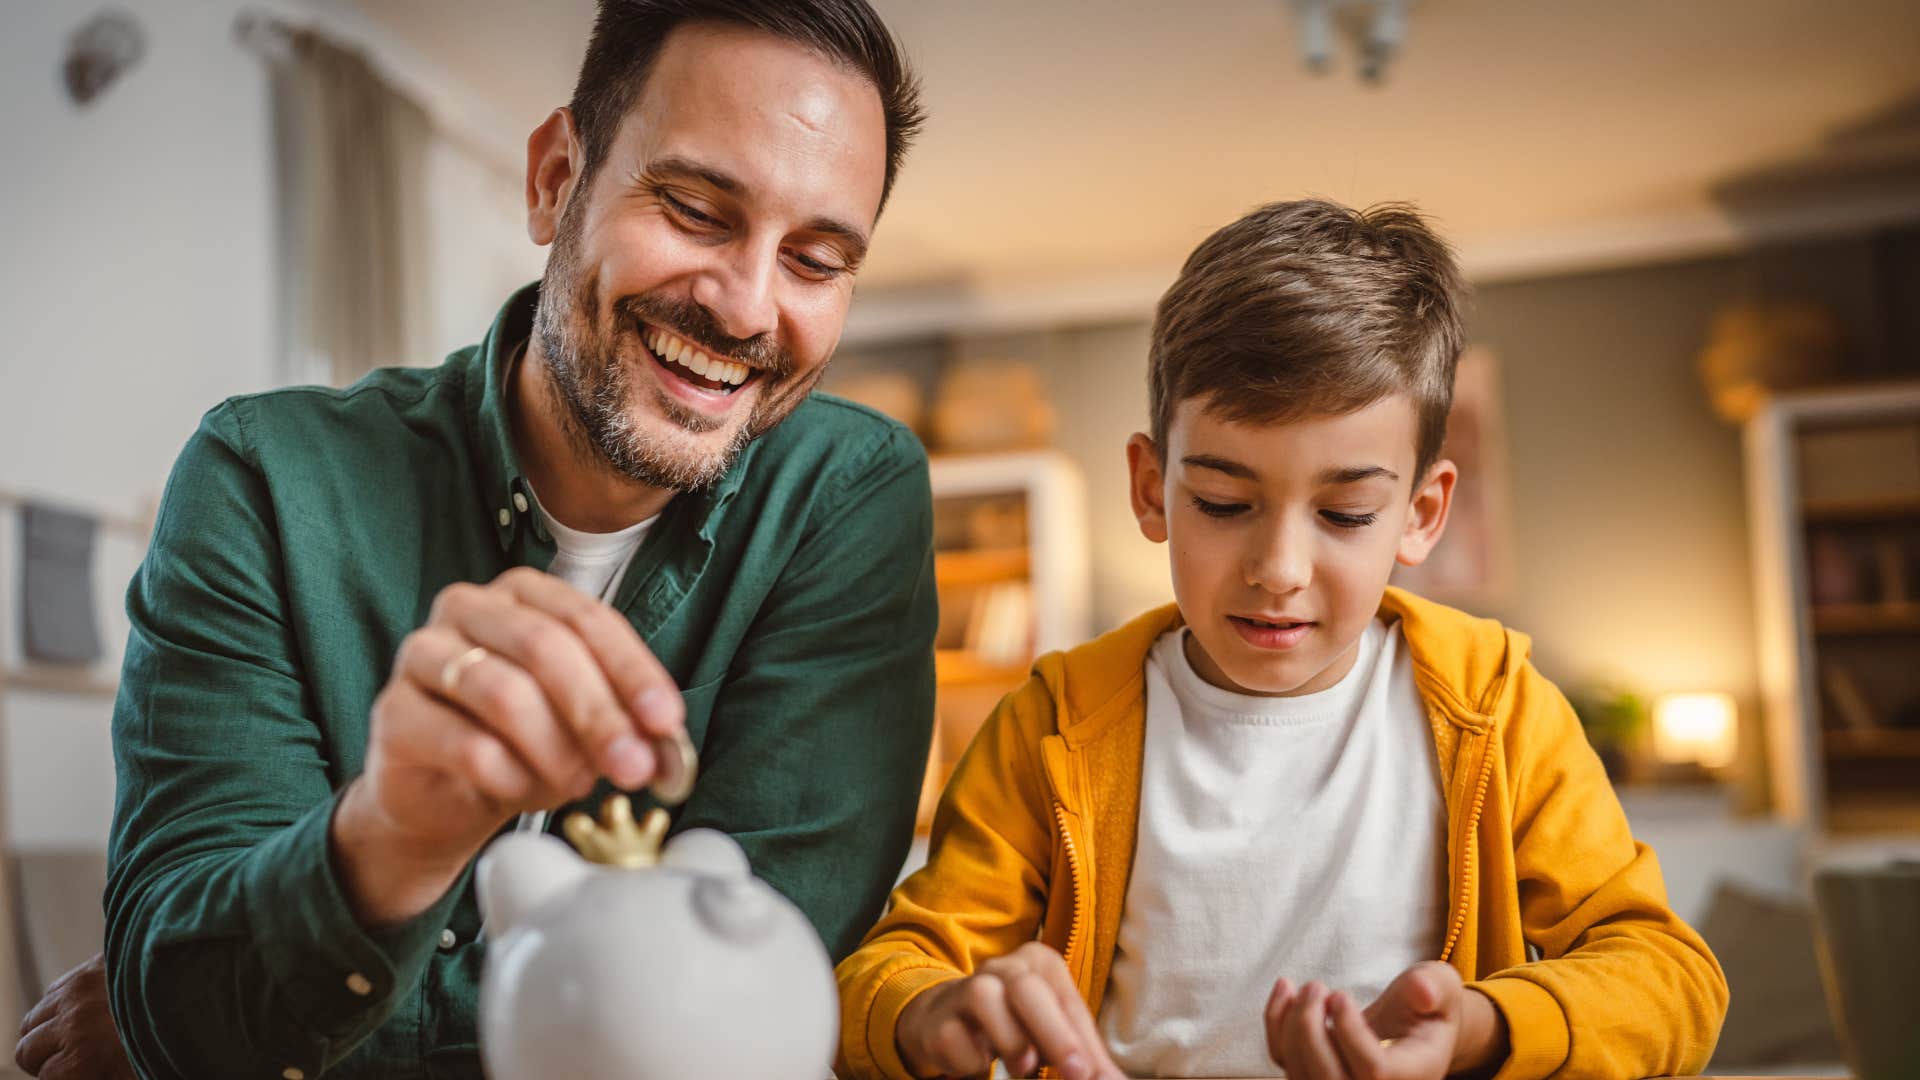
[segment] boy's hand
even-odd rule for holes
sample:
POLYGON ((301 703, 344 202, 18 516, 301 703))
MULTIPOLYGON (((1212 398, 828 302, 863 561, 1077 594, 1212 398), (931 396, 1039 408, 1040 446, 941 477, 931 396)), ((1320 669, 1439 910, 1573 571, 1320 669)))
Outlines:
POLYGON ((1297 989, 1286 979, 1277 980, 1265 1013, 1270 1055, 1295 1080, 1431 1080, 1496 1064, 1507 1056, 1507 1035, 1504 1019, 1488 997, 1464 988, 1459 974, 1449 964, 1426 962, 1412 966, 1393 981, 1377 1000, 1362 1010, 1344 993, 1332 993, 1316 982, 1297 989))
POLYGON ((1107 1052, 1091 1016, 1059 954, 1039 942, 1031 942, 1007 956, 983 963, 976 974, 939 985, 917 996, 900 1014, 894 1037, 904 1063, 916 1077, 984 1073, 998 1057, 1013 1076, 1033 1076, 1042 1065, 1056 1066, 1068 1080, 1121 1080, 1122 1076, 1107 1052))

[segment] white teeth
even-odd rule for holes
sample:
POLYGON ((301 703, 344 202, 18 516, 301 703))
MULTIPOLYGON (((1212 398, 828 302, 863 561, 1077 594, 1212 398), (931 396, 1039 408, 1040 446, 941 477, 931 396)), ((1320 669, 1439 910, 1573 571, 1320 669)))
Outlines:
POLYGON ((646 341, 650 349, 662 359, 681 365, 694 373, 725 384, 737 386, 743 384, 752 375, 752 369, 745 365, 709 356, 695 347, 663 331, 653 331, 646 341))

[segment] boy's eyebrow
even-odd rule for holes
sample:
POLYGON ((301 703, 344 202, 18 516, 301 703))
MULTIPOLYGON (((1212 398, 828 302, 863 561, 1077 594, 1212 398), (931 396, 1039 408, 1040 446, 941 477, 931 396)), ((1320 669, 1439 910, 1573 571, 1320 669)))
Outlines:
MULTIPOLYGON (((651 162, 647 171, 657 174, 683 176, 700 180, 725 193, 738 197, 746 191, 745 185, 738 179, 724 172, 680 155, 666 155, 651 162)), ((868 233, 854 225, 822 214, 809 220, 803 225, 806 230, 838 237, 851 248, 851 256, 855 263, 863 259, 869 244, 868 233)))
POLYGON ((1232 460, 1205 454, 1183 456, 1182 463, 1187 466, 1214 470, 1239 479, 1256 479, 1257 475, 1251 467, 1232 460))
POLYGON ((1371 479, 1382 478, 1393 480, 1399 479, 1398 474, 1382 466, 1353 466, 1351 467, 1333 467, 1325 470, 1317 477, 1322 485, 1342 485, 1356 483, 1371 479))

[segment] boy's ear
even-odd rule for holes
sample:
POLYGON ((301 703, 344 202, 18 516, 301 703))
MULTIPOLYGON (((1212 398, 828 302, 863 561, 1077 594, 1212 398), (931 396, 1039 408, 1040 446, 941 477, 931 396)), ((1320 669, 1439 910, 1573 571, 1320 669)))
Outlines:
POLYGON ((1136 433, 1130 437, 1126 448, 1130 478, 1130 494, 1131 504, 1143 536, 1154 543, 1165 543, 1168 538, 1164 486, 1164 467, 1158 450, 1151 438, 1143 433, 1136 433))
POLYGON ((556 108, 529 136, 527 147, 526 195, 529 236, 536 245, 545 246, 555 239, 568 199, 573 195, 585 158, 570 109, 556 108))
POLYGON ((1399 542, 1396 558, 1403 565, 1416 566, 1424 562, 1442 535, 1449 515, 1453 489, 1458 477, 1457 467, 1450 460, 1440 460, 1431 466, 1421 485, 1413 494, 1411 511, 1399 542))

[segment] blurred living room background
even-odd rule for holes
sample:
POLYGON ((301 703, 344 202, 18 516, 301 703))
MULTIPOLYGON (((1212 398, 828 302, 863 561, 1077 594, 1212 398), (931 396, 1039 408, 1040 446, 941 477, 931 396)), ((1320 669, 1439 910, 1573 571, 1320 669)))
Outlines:
MULTIPOLYGON (((1139 537, 1126 501, 1123 442, 1146 423, 1146 346, 1153 304, 1195 242, 1256 203, 1303 195, 1416 202, 1456 242, 1476 290, 1448 453, 1464 466, 1456 518, 1435 560, 1407 585, 1537 635, 1537 664, 1571 696, 1641 838, 1658 849, 1675 908, 1703 931, 1727 968, 1735 997, 1715 1070, 1842 1068, 1817 969, 1811 872, 1920 850, 1920 7, 1909 0, 1524 1, 1477 0, 874 0, 922 72, 931 119, 882 221, 826 386, 908 421, 933 452, 941 597, 939 729, 927 779, 930 798, 983 717, 1038 652, 1074 643, 1170 597, 1163 550, 1139 537)), ((0 375, 0 1011, 16 1017, 60 971, 95 951, 113 774, 108 728, 126 626, 120 604, 172 460, 202 412, 226 396, 297 383, 348 383, 374 365, 431 363, 480 337, 503 298, 544 266, 523 225, 524 136, 569 95, 593 0, 8 0, 0 9, 0 133, 7 148, 0 309, 10 340, 0 375)))

